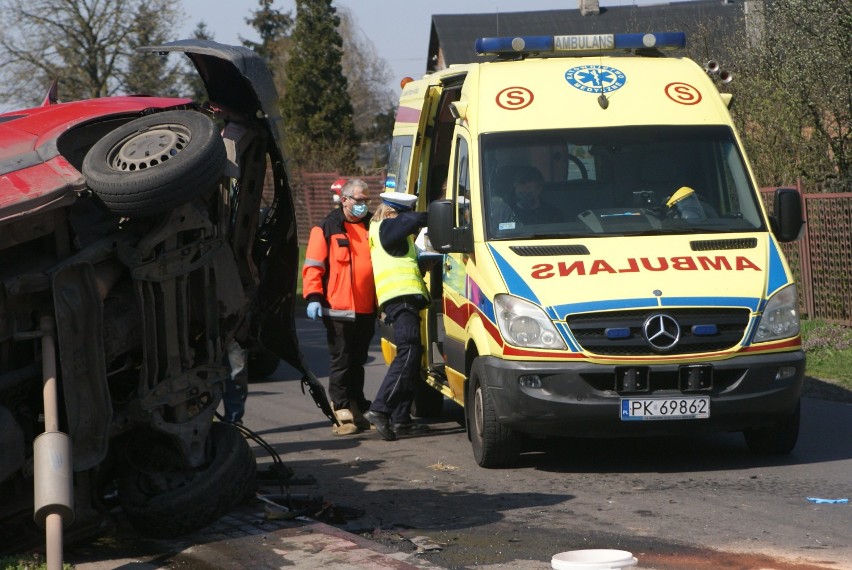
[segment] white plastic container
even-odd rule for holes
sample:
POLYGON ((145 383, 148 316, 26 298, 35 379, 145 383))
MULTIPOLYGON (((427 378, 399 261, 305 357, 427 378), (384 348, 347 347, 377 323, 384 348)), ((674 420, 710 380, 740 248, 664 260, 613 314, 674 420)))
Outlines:
POLYGON ((551 565, 554 570, 611 570, 637 566, 638 560, 630 552, 621 550, 603 549, 587 549, 581 550, 568 551, 556 554, 552 557, 551 565))

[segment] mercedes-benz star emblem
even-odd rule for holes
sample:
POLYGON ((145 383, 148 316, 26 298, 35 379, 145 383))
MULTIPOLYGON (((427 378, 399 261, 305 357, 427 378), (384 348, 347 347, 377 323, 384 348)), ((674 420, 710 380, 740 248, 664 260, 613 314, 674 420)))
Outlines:
POLYGON ((672 317, 666 314, 655 314, 648 317, 643 324, 643 330, 645 338, 649 345, 654 349, 662 352, 670 350, 675 347, 680 338, 681 331, 678 322, 672 317))

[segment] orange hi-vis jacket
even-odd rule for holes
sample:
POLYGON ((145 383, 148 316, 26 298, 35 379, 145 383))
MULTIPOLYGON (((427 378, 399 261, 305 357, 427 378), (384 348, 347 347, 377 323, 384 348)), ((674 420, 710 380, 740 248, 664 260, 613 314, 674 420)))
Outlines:
POLYGON ((356 222, 346 222, 342 209, 336 208, 317 226, 312 228, 309 239, 302 273, 303 285, 303 297, 308 301, 319 301, 327 309, 327 313, 333 320, 354 320, 356 312, 367 314, 376 312, 376 293, 369 247, 368 230, 370 215, 356 222))

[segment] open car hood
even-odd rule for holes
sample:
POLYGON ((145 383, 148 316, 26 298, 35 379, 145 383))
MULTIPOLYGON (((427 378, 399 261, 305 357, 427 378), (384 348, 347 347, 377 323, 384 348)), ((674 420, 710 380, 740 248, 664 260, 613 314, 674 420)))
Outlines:
POLYGON ((253 51, 245 47, 224 45, 210 40, 188 39, 158 45, 141 47, 140 51, 164 53, 171 52, 184 52, 193 63, 207 90, 209 101, 222 105, 228 109, 245 115, 265 118, 278 148, 282 150, 283 134, 282 120, 278 108, 278 95, 271 75, 264 61, 253 51))

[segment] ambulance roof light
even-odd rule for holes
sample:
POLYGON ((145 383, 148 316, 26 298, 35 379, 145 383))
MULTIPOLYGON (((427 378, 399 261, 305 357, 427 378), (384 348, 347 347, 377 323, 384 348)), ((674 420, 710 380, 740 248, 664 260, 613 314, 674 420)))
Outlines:
POLYGON ((480 55, 504 55, 511 54, 520 55, 534 53, 548 53, 557 54, 569 52, 590 52, 645 49, 680 49, 685 47, 686 37, 684 32, 663 32, 659 33, 633 34, 602 34, 578 35, 532 36, 478 38, 475 42, 475 51, 480 55))

